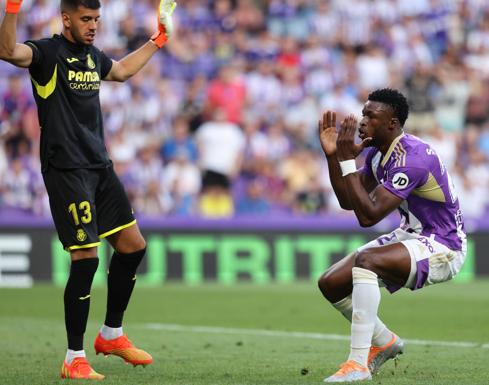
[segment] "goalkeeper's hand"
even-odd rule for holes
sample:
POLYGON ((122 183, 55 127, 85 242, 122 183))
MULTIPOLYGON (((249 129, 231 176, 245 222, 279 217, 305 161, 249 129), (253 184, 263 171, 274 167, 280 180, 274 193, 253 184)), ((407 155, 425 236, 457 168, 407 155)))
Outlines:
POLYGON ((161 0, 158 9, 158 29, 151 38, 158 48, 162 48, 163 46, 168 40, 172 33, 173 29, 172 14, 177 5, 177 3, 173 0, 161 0))
POLYGON ((7 13, 16 14, 19 12, 22 2, 22 0, 7 0, 5 12, 7 13))

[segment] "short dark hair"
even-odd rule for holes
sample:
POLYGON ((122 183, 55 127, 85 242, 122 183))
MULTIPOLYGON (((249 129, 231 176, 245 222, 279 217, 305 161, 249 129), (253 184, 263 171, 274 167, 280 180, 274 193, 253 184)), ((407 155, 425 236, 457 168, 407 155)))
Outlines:
POLYGON ((101 6, 100 1, 98 0, 61 0, 61 2, 60 7, 62 11, 72 10, 76 10, 79 6, 82 6, 86 8, 93 9, 95 10, 100 8, 101 6))
POLYGON ((399 120, 401 127, 403 127, 409 113, 409 108, 408 103, 406 97, 402 93, 397 90, 388 88, 384 88, 373 91, 368 95, 368 100, 382 103, 391 106, 397 119, 399 120))

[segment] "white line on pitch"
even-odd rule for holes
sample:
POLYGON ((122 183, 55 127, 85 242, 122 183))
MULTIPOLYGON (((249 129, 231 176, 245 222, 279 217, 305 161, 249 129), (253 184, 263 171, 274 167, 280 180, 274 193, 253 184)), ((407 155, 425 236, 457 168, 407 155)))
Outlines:
MULTIPOLYGON (((295 332, 272 330, 233 328, 217 327, 201 326, 191 326, 175 324, 149 323, 142 326, 149 329, 158 330, 210 334, 248 335, 255 336, 284 337, 303 338, 307 339, 326 340, 337 340, 346 341, 350 340, 350 336, 345 335, 302 332, 295 332)), ((427 346, 454 347, 479 348, 489 348, 489 343, 482 344, 473 342, 459 341, 440 341, 412 339, 403 339, 407 344, 427 346)))

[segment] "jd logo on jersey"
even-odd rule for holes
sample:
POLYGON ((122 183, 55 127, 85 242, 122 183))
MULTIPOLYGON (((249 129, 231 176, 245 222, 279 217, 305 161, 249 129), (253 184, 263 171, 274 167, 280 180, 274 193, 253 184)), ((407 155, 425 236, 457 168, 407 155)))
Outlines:
POLYGON ((393 178, 393 182, 392 183, 394 188, 398 189, 396 190, 401 190, 408 186, 408 182, 409 184, 409 179, 407 175, 403 173, 396 173, 393 178))

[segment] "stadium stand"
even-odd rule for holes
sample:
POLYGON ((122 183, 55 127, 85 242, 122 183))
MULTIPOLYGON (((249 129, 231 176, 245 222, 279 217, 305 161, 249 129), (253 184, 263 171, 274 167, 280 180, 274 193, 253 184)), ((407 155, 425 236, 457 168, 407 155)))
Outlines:
MULTIPOLYGON (((146 216, 227 216, 281 212, 293 215, 342 214, 329 183, 326 164, 319 149, 317 122, 322 111, 327 108, 338 111, 340 117, 351 112, 360 114, 361 102, 371 89, 388 86, 402 90, 409 96, 411 112, 406 128, 434 146, 451 172, 466 216, 476 218, 488 210, 489 167, 489 3, 482 0, 412 0, 408 2, 399 0, 330 0, 272 0, 264 1, 242 0, 180 0, 175 15, 176 31, 171 42, 134 78, 123 84, 104 83, 100 91, 107 141, 113 162, 130 195, 136 212, 146 216), (213 195, 206 192, 208 171, 223 172, 220 163, 203 156, 203 147, 209 144, 202 132, 211 126, 219 132, 215 120, 218 114, 224 131, 238 126, 241 135, 233 131, 234 154, 225 154, 234 163, 224 170, 230 186, 213 195)), ((28 74, 2 62, 0 66, 0 209, 14 209, 40 216, 49 216, 49 206, 42 182, 38 157, 39 127, 28 74)), ((149 38, 155 15, 153 1, 103 0, 101 27, 95 45, 117 59, 149 38)), ((57 0, 24 0, 23 9, 36 8, 35 12, 21 12, 17 40, 46 36, 60 31, 57 0)), ((231 150, 221 147, 213 149, 217 154, 231 150)))

